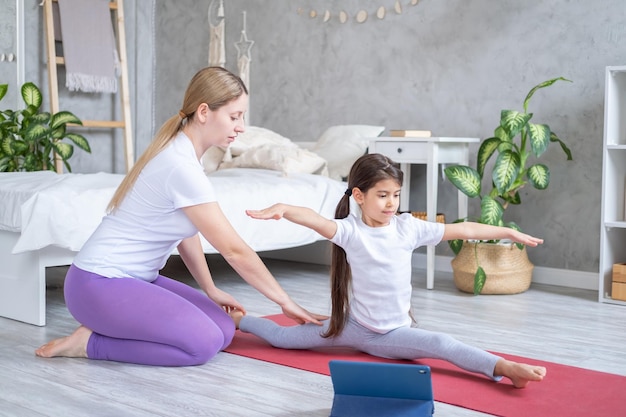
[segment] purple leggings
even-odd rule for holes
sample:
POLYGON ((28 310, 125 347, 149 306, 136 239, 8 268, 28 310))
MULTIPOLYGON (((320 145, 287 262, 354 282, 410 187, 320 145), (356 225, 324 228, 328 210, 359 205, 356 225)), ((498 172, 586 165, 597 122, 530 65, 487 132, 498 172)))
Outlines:
POLYGON ((235 332, 234 323, 228 315, 202 292, 182 283, 160 275, 153 283, 131 278, 108 278, 84 271, 72 265, 69 269, 65 279, 64 292, 67 307, 76 320, 93 331, 87 345, 87 358, 151 365, 172 366, 200 365, 206 362, 230 344, 235 332))

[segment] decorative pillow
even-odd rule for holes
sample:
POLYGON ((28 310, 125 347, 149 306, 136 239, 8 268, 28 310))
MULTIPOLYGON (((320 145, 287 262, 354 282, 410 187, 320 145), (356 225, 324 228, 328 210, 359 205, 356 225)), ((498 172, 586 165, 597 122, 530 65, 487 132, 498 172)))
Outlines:
POLYGON ((292 144, 287 145, 265 144, 265 145, 254 147, 247 150, 239 156, 235 157, 230 161, 220 163, 219 169, 234 168, 260 168, 281 171, 285 174, 296 173, 303 173, 327 175, 326 162, 323 158, 313 152, 302 149, 292 144))
POLYGON ((208 174, 217 170, 218 170, 219 166, 225 158, 227 150, 217 146, 212 146, 202 155, 201 162, 204 168, 204 172, 208 174))
POLYGON ((367 152, 369 138, 378 137, 384 130, 385 126, 355 125, 337 125, 329 128, 324 132, 312 148, 312 151, 319 155, 327 161, 328 165, 329 177, 341 181, 346 179, 349 173, 351 167, 356 160, 367 152))
POLYGON ((268 129, 252 126, 247 126, 245 131, 237 136, 235 141, 226 148, 214 146, 208 149, 202 157, 201 160, 204 170, 207 174, 222 168, 221 164, 241 155, 248 150, 257 147, 267 144, 273 144, 281 146, 297 146, 290 139, 286 138, 279 134, 268 129))
POLYGON ((271 130, 264 128, 252 126, 247 126, 244 132, 238 135, 238 136, 234 142, 230 144, 229 148, 233 157, 239 156, 250 148, 262 146, 266 144, 270 144, 284 146, 296 146, 291 140, 271 130))

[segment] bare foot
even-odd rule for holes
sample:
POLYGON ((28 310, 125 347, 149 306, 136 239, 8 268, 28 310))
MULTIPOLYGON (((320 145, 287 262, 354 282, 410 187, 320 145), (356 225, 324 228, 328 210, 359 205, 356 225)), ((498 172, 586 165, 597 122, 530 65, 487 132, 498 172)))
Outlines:
POLYGON ((545 367, 519 363, 503 359, 500 359, 496 364, 494 371, 494 376, 503 376, 509 378, 516 388, 524 388, 532 381, 542 381, 546 375, 547 371, 545 367))
POLYGON ((91 330, 81 325, 74 331, 71 335, 53 340, 36 349, 35 354, 40 357, 50 358, 53 357, 64 357, 87 358, 87 354, 86 349, 88 340, 92 333, 91 330))
POLYGON ((231 309, 228 314, 234 322, 237 330, 238 328, 239 330, 239 326, 241 319, 244 315, 243 311, 236 309, 231 309))

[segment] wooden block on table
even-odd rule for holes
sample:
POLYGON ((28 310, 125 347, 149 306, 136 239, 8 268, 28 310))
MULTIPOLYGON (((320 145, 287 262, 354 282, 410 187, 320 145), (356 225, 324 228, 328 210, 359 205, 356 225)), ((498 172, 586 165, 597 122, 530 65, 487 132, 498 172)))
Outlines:
POLYGON ((430 137, 432 136, 432 132, 428 130, 390 130, 390 136, 393 137, 430 137))

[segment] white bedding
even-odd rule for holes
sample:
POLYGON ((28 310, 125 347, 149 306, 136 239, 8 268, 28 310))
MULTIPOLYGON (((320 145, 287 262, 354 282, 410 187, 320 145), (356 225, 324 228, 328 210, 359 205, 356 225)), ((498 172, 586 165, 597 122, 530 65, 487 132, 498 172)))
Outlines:
MULTIPOLYGON (((58 174, 51 172, 34 172, 30 173, 0 173, 0 200, 2 204, 0 214, 0 229, 21 233, 12 251, 13 254, 41 249, 48 246, 56 246, 77 252, 100 222, 109 201, 123 176, 119 174, 58 174)), ((280 172, 261 169, 236 168, 217 171, 209 175, 218 196, 219 204, 227 217, 244 240, 256 251, 276 250, 306 245, 321 239, 320 235, 306 228, 284 221, 269 221, 253 220, 246 216, 244 209, 260 209, 277 202, 282 202, 309 207, 328 217, 333 217, 335 208, 345 189, 344 183, 318 175, 292 173, 287 176, 280 172)), ((202 238, 205 253, 216 253, 215 249, 202 238)))
MULTIPOLYGON (((309 207, 330 218, 334 217, 335 208, 347 184, 336 179, 342 179, 357 158, 365 153, 370 137, 379 135, 384 128, 379 126, 341 125, 328 128, 310 148, 315 154, 301 149, 287 138, 280 138, 266 129, 250 128, 234 142, 242 149, 210 150, 201 158, 203 165, 216 190, 222 210, 243 239, 257 252, 269 251, 266 256, 277 256, 274 250, 297 248, 323 239, 319 234, 284 220, 254 220, 245 216, 245 209, 260 209, 277 202, 285 202, 309 207), (276 147, 264 147, 262 143, 274 143, 276 147), (327 168, 330 177, 316 174, 324 174, 327 168)), ((123 177, 119 174, 57 174, 53 172, 32 172, 28 173, 0 173, 0 264, 4 265, 0 278, 0 316, 42 326, 46 324, 46 268, 53 266, 68 265, 104 216, 106 207, 123 177)), ((308 248, 302 251, 283 251, 279 256, 301 261, 309 258, 313 261, 327 262, 327 256, 308 248)), ((216 253, 215 249, 202 238, 205 253, 216 253)), ((351 209, 359 210, 355 203, 351 209)))

